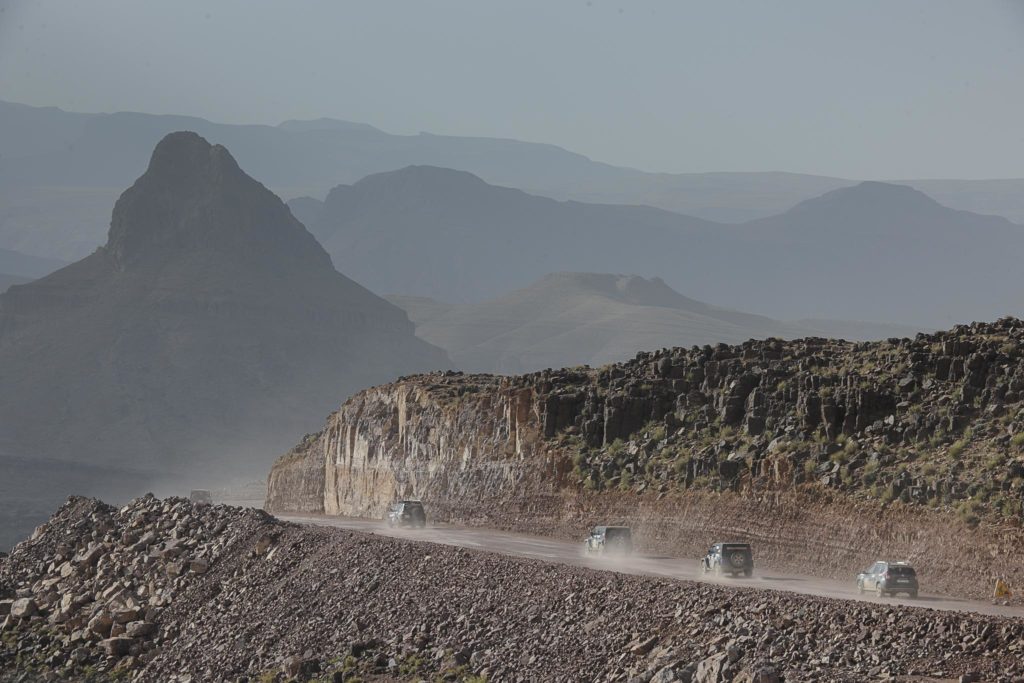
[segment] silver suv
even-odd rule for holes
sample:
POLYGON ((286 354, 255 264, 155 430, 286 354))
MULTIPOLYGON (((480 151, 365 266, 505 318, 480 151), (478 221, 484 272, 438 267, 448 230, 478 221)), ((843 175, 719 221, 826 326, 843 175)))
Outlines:
POLYGON ((751 545, 746 543, 715 543, 709 550, 702 561, 702 569, 704 573, 713 572, 717 575, 728 574, 735 577, 741 574, 746 577, 751 577, 754 565, 751 545))
POLYGON ((585 541, 585 550, 587 554, 631 554, 633 549, 630 527, 623 526, 595 526, 585 541))
POLYGON ((425 528, 426 524, 426 516, 422 501, 407 500, 394 503, 390 506, 385 519, 389 527, 425 528))
POLYGON ((857 584, 858 592, 862 594, 868 591, 873 591, 880 597, 905 593, 911 598, 917 598, 919 587, 915 569, 906 561, 891 562, 877 561, 869 568, 858 575, 857 584))

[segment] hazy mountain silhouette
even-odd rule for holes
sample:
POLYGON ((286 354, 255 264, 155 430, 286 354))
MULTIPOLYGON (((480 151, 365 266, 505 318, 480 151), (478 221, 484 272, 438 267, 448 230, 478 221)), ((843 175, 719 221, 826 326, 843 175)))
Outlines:
MULTIPOLYGON (((658 245, 690 243, 705 234, 710 240, 720 225, 652 208, 563 202, 491 185, 466 172, 419 165, 368 177, 351 186, 340 186, 330 191, 319 216, 309 215, 310 228, 334 258, 336 265, 375 291, 416 295, 463 303, 495 296, 526 285, 546 273, 569 270, 616 272, 621 269, 652 276, 664 272, 656 251, 658 245)), ((306 202, 300 212, 310 215, 316 207, 306 202)))
MULTIPOLYGON (((173 130, 188 129, 225 144, 251 173, 285 196, 309 195, 321 198, 335 185, 353 183, 364 176, 412 165, 431 165, 462 169, 495 184, 520 188, 535 194, 587 202, 648 205, 716 221, 737 222, 777 214, 803 200, 857 182, 845 179, 790 173, 649 173, 600 163, 556 146, 503 139, 416 135, 392 135, 364 124, 327 119, 285 122, 278 126, 218 124, 192 117, 128 113, 86 114, 0 102, 0 219, 0 246, 69 259, 81 257, 103 242, 110 203, 135 176, 158 140, 173 130)), ((1024 223, 1024 179, 986 181, 936 180, 900 181, 927 192, 951 207, 1006 216, 1024 223)))
MULTIPOLYGON (((456 366, 467 371, 511 374, 586 364, 596 366, 633 357, 639 351, 668 347, 742 342, 752 338, 822 336, 831 335, 839 326, 826 321, 782 322, 763 317, 714 307, 679 294, 658 278, 646 279, 635 276, 591 273, 553 273, 527 287, 481 303, 454 305, 418 297, 389 297, 395 304, 407 309, 420 337, 447 350, 456 366)), ((911 328, 850 322, 844 329, 855 339, 883 338, 916 332, 911 328)))
POLYGON ((173 133, 157 144, 146 172, 117 200, 106 245, 82 260, 0 296, 0 372, 5 390, 0 395, 0 454, 118 468, 194 481, 222 473, 262 473, 273 458, 322 421, 350 392, 409 373, 448 366, 444 353, 415 337, 406 313, 334 270, 329 256, 275 195, 243 172, 224 146, 210 144, 196 133, 173 133))
POLYGON ((781 215, 739 225, 717 224, 651 208, 562 202, 490 185, 470 174, 432 167, 410 167, 333 189, 323 204, 304 200, 298 207, 341 269, 375 291, 432 298, 455 303, 479 302, 524 286, 548 273, 560 271, 631 272, 646 277, 662 277, 669 286, 717 305, 788 319, 811 318, 878 321, 932 327, 1022 312, 1024 276, 1014 265, 1024 248, 1024 229, 1004 219, 948 209, 910 187, 870 182, 834 191, 802 203, 781 215))
POLYGON ((0 273, 0 293, 4 292, 12 285, 19 284, 23 284, 30 281, 32 279, 21 276, 0 273))
POLYGON ((68 264, 56 259, 35 256, 7 249, 0 248, 0 272, 13 276, 19 276, 30 279, 46 275, 68 264))
POLYGON ((736 228, 744 254, 757 255, 756 263, 746 263, 761 278, 745 299, 753 310, 775 310, 776 297, 785 296, 787 309, 801 316, 928 322, 938 327, 1024 312, 1022 296, 1024 274, 1018 264, 1024 249, 1024 228, 999 217, 948 209, 912 187, 867 182, 811 199, 778 216, 755 221, 736 228))

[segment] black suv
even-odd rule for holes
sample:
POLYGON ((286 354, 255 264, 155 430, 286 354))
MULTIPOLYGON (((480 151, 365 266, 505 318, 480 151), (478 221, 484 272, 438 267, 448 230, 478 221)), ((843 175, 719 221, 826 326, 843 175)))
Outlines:
POLYGON ((905 593, 911 598, 917 598, 919 587, 915 569, 906 561, 893 562, 877 561, 869 568, 858 575, 857 584, 858 592, 862 594, 868 591, 872 590, 880 597, 905 593))
POLYGON ((704 573, 713 572, 718 575, 727 574, 736 576, 741 573, 746 577, 751 577, 753 569, 753 561, 751 545, 744 543, 716 543, 710 549, 701 562, 704 573))
POLYGON ((595 526, 585 541, 585 551, 589 554, 630 554, 633 550, 630 527, 622 526, 595 526))
POLYGON ((426 517, 424 507, 420 501, 404 500, 392 504, 387 512, 386 521, 389 527, 399 527, 422 528, 426 527, 426 517))

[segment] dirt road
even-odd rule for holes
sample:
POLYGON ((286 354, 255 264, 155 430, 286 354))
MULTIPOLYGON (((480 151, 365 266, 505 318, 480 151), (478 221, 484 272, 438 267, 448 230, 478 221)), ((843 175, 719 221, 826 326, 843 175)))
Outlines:
POLYGON ((584 566, 627 573, 793 592, 803 594, 888 604, 903 604, 942 610, 1016 617, 1024 617, 1024 607, 996 605, 923 592, 917 599, 900 598, 878 598, 870 594, 858 595, 855 580, 856 568, 851 568, 851 579, 846 582, 775 572, 765 567, 759 567, 751 578, 718 578, 705 575, 701 572, 699 558, 679 558, 638 554, 624 559, 591 558, 584 555, 582 540, 578 543, 486 529, 449 526, 431 526, 423 530, 391 529, 380 521, 339 517, 278 515, 282 519, 294 522, 330 526, 395 537, 469 548, 569 565, 584 566))

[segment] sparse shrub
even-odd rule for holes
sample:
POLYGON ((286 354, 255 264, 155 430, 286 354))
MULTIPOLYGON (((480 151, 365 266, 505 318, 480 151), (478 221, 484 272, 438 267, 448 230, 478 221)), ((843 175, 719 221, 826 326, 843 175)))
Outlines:
POLYGON ((815 470, 817 465, 816 461, 812 459, 809 459, 804 462, 803 467, 804 471, 807 475, 811 475, 815 470))
POLYGON ((976 528, 980 523, 980 517, 978 513, 981 508, 980 504, 974 500, 967 500, 960 503, 957 507, 957 514, 961 521, 971 528, 976 528))
POLYGON ((888 504, 895 500, 898 495, 894 486, 889 486, 884 488, 881 492, 880 498, 883 504, 888 504))
POLYGON ((949 457, 954 458, 958 458, 962 454, 966 447, 966 441, 962 439, 957 441, 950 445, 948 452, 949 457))
POLYGON ((986 469, 991 470, 997 469, 1005 463, 1006 457, 1004 454, 998 453, 993 453, 986 459, 985 464, 986 469))
POLYGON ((664 439, 666 435, 666 426, 662 423, 651 425, 651 427, 647 430, 650 438, 656 441, 660 441, 664 439))
POLYGON ((619 488, 625 491, 631 489, 632 479, 632 473, 628 469, 624 469, 620 472, 619 481, 619 488))
POLYGON ((675 461, 673 465, 673 469, 675 473, 676 477, 680 478, 684 476, 690 459, 680 456, 675 461))
POLYGON ((1011 438, 1010 442, 1013 446, 1017 448, 1021 448, 1024 444, 1024 431, 1016 434, 1011 438))

